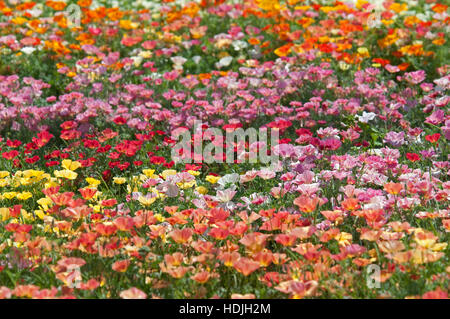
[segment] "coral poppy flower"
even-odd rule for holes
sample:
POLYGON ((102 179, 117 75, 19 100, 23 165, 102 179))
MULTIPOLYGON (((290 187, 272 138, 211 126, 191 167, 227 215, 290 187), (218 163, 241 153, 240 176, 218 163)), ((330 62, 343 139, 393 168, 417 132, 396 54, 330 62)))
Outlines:
POLYGON ((399 183, 395 183, 391 182, 384 185, 384 187, 385 191, 390 194, 394 195, 398 195, 403 189, 403 185, 399 183))
POLYGON ((234 263, 234 268, 245 276, 248 276, 259 268, 260 268, 260 263, 244 257, 241 257, 238 261, 234 263))
POLYGON ((114 271, 121 272, 125 272, 128 268, 130 264, 130 260, 126 259, 126 260, 115 261, 117 262, 113 263, 112 268, 114 271))
POLYGON ((267 239, 271 236, 269 235, 256 232, 246 234, 243 238, 238 241, 245 246, 249 250, 254 253, 261 251, 265 247, 267 239))
POLYGON ((280 244, 284 246, 290 246, 294 245, 297 238, 297 236, 284 234, 280 234, 275 237, 275 241, 280 244))
POLYGON ((294 204, 298 206, 301 211, 305 213, 309 213, 313 212, 316 208, 319 202, 319 198, 313 198, 303 195, 301 195, 294 200, 294 204))
POLYGON ((358 199, 351 197, 353 198, 348 198, 344 200, 341 204, 343 209, 347 211, 352 211, 357 209, 360 207, 358 199))
POLYGON ((193 234, 193 230, 190 228, 184 228, 182 229, 176 229, 169 233, 168 236, 172 238, 176 243, 181 244, 187 243, 187 242, 191 240, 193 234))
POLYGON ((78 189, 80 193, 84 199, 89 200, 93 198, 97 192, 97 189, 87 187, 87 188, 78 189))
POLYGON ((207 271, 202 271, 192 276, 191 275, 191 280, 192 279, 197 282, 201 284, 203 284, 207 282, 210 278, 211 277, 209 272, 207 271))
POLYGON ((117 217, 113 222, 115 226, 116 226, 118 230, 127 232, 134 228, 134 223, 133 218, 129 217, 117 217))

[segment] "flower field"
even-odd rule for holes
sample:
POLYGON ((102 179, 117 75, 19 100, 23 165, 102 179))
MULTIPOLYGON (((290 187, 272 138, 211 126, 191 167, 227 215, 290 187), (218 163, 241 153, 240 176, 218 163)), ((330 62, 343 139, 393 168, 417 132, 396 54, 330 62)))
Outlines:
POLYGON ((42 1, 0 0, 0 298, 165 298, 174 299, 233 298, 256 299, 317 298, 448 298, 450 290, 450 155, 450 80, 449 9, 444 1, 366 1, 286 0, 110 1, 92 0, 42 1), (262 131, 278 139, 239 139, 240 133, 262 131), (179 131, 190 133, 180 149, 179 131), (271 160, 250 160, 257 151, 271 160), (216 151, 209 159, 205 151, 211 145, 216 151))

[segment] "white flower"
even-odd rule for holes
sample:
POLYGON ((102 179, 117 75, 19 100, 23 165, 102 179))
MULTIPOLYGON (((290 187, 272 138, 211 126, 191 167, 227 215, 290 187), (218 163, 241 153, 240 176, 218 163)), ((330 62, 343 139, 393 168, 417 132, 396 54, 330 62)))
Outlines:
POLYGON ((34 6, 33 9, 29 10, 28 9, 28 13, 32 15, 35 18, 39 17, 42 14, 43 10, 43 6, 42 4, 38 4, 34 6))
POLYGON ((248 43, 244 41, 240 40, 236 40, 232 42, 233 47, 235 51, 239 51, 247 47, 248 47, 248 43))
POLYGON ((24 47, 21 49, 21 53, 22 52, 28 55, 32 53, 37 49, 33 47, 24 47))
POLYGON ((230 65, 233 59, 233 57, 229 56, 222 58, 217 64, 216 62, 216 66, 219 68, 226 67, 230 65))
POLYGON ((182 66, 187 60, 187 59, 181 56, 175 56, 170 58, 173 63, 174 63, 176 67, 182 67, 182 66))
POLYGON ((130 58, 133 60, 133 63, 135 67, 139 67, 139 66, 143 60, 143 57, 139 56, 134 56, 130 58))
POLYGON ((358 121, 363 123, 367 123, 372 120, 376 117, 376 114, 372 112, 366 112, 364 111, 362 115, 362 116, 357 115, 358 121))
POLYGON ((197 64, 200 62, 201 58, 201 57, 197 55, 193 57, 192 60, 197 64))
POLYGON ((234 189, 230 188, 228 189, 222 190, 218 190, 216 196, 213 198, 217 201, 220 202, 219 207, 230 210, 234 209, 235 205, 235 203, 231 201, 237 192, 234 189))
POLYGON ((219 189, 223 189, 226 187, 236 187, 234 184, 238 182, 240 179, 240 175, 236 173, 231 173, 233 174, 229 174, 225 175, 218 180, 217 183, 219 185, 219 189))
POLYGON ((234 190, 230 188, 229 189, 221 190, 217 190, 216 199, 218 201, 224 203, 231 201, 237 192, 237 191, 234 190))

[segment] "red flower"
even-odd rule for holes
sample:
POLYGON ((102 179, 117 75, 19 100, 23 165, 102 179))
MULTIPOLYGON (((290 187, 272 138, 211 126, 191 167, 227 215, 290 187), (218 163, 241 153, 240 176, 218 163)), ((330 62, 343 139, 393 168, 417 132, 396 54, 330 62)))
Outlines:
POLYGON ((175 161, 172 161, 168 163, 164 163, 163 166, 169 169, 173 167, 175 163, 173 162, 175 161))
POLYGON ((425 136, 425 139, 429 142, 433 144, 437 142, 439 139, 441 135, 440 133, 436 133, 434 134, 425 136))
POLYGON ((421 159, 419 154, 413 153, 407 153, 406 155, 407 159, 413 162, 419 161, 421 159))
POLYGON ((70 130, 76 127, 77 125, 77 123, 73 121, 67 121, 63 123, 59 126, 64 130, 70 130))
POLYGON ((99 147, 97 150, 97 153, 105 153, 111 149, 111 145, 108 144, 103 147, 99 147))
POLYGON ((12 150, 8 152, 4 152, 2 153, 2 157, 8 160, 11 160, 19 155, 19 152, 16 150, 12 150))
POLYGON ((23 143, 22 142, 18 140, 14 140, 14 141, 8 139, 6 145, 7 143, 7 146, 14 148, 19 146, 23 143))
POLYGON ((105 181, 108 181, 111 177, 111 170, 107 169, 109 170, 106 170, 102 172, 102 176, 105 181))
POLYGON ((13 208, 9 208, 9 213, 11 217, 16 218, 20 215, 22 207, 22 205, 14 205, 14 207, 13 208))
POLYGON ((36 162, 40 159, 40 157, 36 155, 37 156, 35 156, 28 158, 25 159, 26 163, 31 164, 32 164, 36 162))
POLYGON ((175 229, 168 234, 168 236, 172 238, 175 242, 179 244, 183 244, 191 240, 191 238, 194 232, 193 231, 191 228, 185 228, 183 229, 175 229))
POLYGON ((98 159, 93 158, 89 158, 86 160, 80 160, 79 162, 81 163, 82 167, 89 167, 93 165, 97 160, 98 159))
POLYGON ((85 140, 84 142, 84 146, 87 148, 91 148, 91 149, 100 147, 101 146, 99 142, 95 140, 85 140))
POLYGON ((223 240, 228 237, 229 233, 230 232, 226 229, 216 228, 212 228, 209 233, 209 236, 213 237, 215 239, 219 240, 223 240))
POLYGON ((38 137, 37 138, 33 137, 32 140, 37 146, 39 148, 40 148, 47 144, 50 140, 54 136, 47 131, 44 131, 37 134, 38 137))
POLYGON ((47 162, 44 164, 48 167, 59 165, 59 161, 50 161, 48 162, 47 162))
POLYGON ((120 116, 116 117, 113 121, 118 125, 121 125, 126 124, 126 119, 120 116))
POLYGON ((108 200, 103 200, 101 203, 102 206, 107 207, 111 207, 117 204, 117 200, 115 199, 106 199, 108 200))
POLYGON ((13 163, 14 167, 19 168, 23 167, 22 166, 22 165, 19 160, 19 158, 18 160, 17 158, 13 160, 13 163))
POLYGON ((78 138, 81 136, 81 132, 74 130, 65 130, 61 132, 60 137, 62 139, 66 140, 70 140, 78 138))
POLYGON ((130 163, 128 162, 123 162, 125 163, 120 163, 117 165, 117 169, 118 168, 122 171, 127 169, 130 165, 130 163))
POLYGON ((187 170, 191 170, 195 171, 200 170, 202 166, 201 167, 201 163, 200 165, 192 164, 185 164, 185 169, 187 170))
POLYGON ((166 162, 165 158, 161 156, 152 156, 150 159, 150 163, 155 164, 162 164, 166 162))
POLYGON ((41 191, 47 196, 50 197, 52 195, 54 195, 58 193, 60 188, 59 184, 58 186, 46 188, 41 191))

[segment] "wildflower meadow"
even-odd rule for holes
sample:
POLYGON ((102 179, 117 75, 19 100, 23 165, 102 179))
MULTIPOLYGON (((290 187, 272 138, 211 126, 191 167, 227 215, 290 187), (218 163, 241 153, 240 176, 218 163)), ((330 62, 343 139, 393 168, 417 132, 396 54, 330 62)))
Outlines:
POLYGON ((91 299, 283 299, 340 298, 447 299, 450 292, 450 146, 450 83, 449 6, 444 0, 345 0, 341 1, 319 0, 114 0, 0 0, 0 299, 34 298, 91 299))

